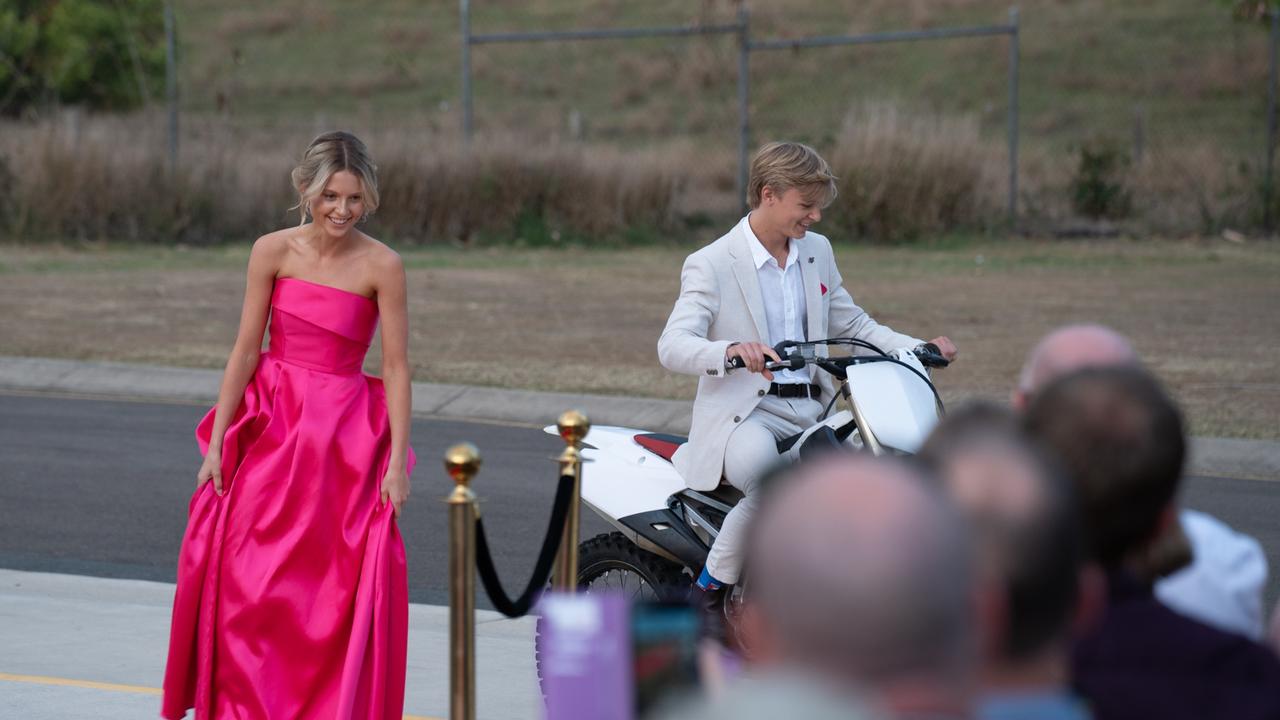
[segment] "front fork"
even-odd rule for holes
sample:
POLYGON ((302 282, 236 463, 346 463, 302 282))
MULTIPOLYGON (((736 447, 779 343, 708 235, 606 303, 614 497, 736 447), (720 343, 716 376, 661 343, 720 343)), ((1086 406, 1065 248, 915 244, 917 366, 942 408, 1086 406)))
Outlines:
POLYGON ((865 448, 876 456, 884 454, 883 448, 875 436, 859 405, 853 396, 847 378, 840 383, 839 393, 850 407, 859 436, 865 448))

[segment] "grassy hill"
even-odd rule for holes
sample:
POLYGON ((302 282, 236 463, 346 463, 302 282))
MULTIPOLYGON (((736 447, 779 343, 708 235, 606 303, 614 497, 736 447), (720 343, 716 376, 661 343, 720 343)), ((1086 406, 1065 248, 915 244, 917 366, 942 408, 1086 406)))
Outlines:
MULTIPOLYGON (((1099 134, 1129 144, 1140 122, 1144 145, 1207 143, 1236 155, 1258 154, 1264 143, 1267 64, 1266 29, 1262 24, 1235 21, 1226 5, 1204 0, 1046 0, 1021 6, 1021 127, 1027 146, 1067 147, 1099 134)), ((451 0, 279 0, 269 3, 236 0, 178 0, 183 48, 183 106, 196 113, 220 112, 257 125, 349 123, 371 126, 454 130, 459 122, 459 9, 451 0)), ((578 113, 587 139, 630 144, 690 135, 726 152, 734 147, 736 54, 734 40, 726 38, 486 46, 473 49, 477 125, 484 130, 551 136, 568 134, 570 113, 578 113)), ((786 135, 822 144, 831 142, 850 107, 862 101, 891 99, 914 109, 975 115, 988 135, 1004 132, 1008 45, 1003 37, 754 54, 752 120, 758 137, 786 135)), ((1008 22, 1008 2, 988 0, 789 0, 784 3, 749 2, 753 37, 762 39, 1008 22)), ((723 0, 527 0, 473 0, 474 32, 664 25, 733 21, 737 4, 723 0)))
MULTIPOLYGON (((11 172, 19 188, 5 233, 18 238, 121 237, 137 240, 212 242, 254 235, 285 220, 277 209, 291 204, 285 177, 306 137, 340 126, 365 137, 382 163, 388 195, 373 230, 412 243, 488 239, 546 244, 691 237, 739 212, 735 194, 737 41, 732 37, 475 46, 473 52, 477 154, 460 148, 459 8, 455 0, 178 0, 183 177, 166 177, 164 119, 153 113, 123 118, 57 119, 7 125, 0 134, 0 178, 11 172), (124 224, 115 215, 131 197, 166 197, 124 224)), ((1042 0, 1020 8, 1020 229, 1038 234, 1099 227, 1080 216, 1105 217, 1104 231, 1179 236, 1259 227, 1267 201, 1280 212, 1279 196, 1262 194, 1269 47, 1265 24, 1234 19, 1227 3, 1204 0, 1042 0), (1086 149, 1097 162, 1081 170, 1086 149)), ((890 241, 956 232, 1001 231, 1005 226, 1009 40, 1007 36, 753 53, 750 68, 752 145, 782 137, 812 143, 832 160, 843 191, 824 224, 834 237, 890 241)), ((1009 6, 992 0, 749 1, 752 38, 758 40, 1008 23, 1009 6)), ((728 0, 471 0, 473 33, 732 23, 739 7, 728 0)))

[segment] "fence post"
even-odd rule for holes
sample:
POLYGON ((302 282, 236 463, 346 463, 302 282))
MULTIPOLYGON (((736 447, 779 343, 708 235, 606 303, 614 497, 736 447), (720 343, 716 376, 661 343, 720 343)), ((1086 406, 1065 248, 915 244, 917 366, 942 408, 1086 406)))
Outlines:
POLYGON ((456 485, 445 502, 449 505, 449 544, 450 650, 450 720, 475 720, 475 531, 478 503, 469 485, 479 469, 481 462, 479 451, 471 443, 461 443, 448 449, 444 456, 444 466, 456 485))
POLYGON ((749 116, 749 62, 750 52, 749 17, 745 1, 739 3, 738 14, 738 35, 739 47, 738 70, 738 100, 739 128, 737 186, 738 203, 744 208, 749 205, 746 198, 748 177, 748 159, 750 135, 749 116))
POLYGON ((461 30, 461 82, 462 126, 464 143, 469 144, 472 136, 472 97, 470 55, 471 41, 469 0, 460 0, 461 30))
POLYGON ((1008 206, 1008 221, 1010 232, 1017 232, 1018 157, 1019 134, 1018 130, 1019 116, 1018 102, 1019 46, 1020 41, 1019 22, 1019 9, 1015 6, 1009 9, 1009 21, 1011 28, 1009 48, 1008 107, 1008 139, 1009 171, 1008 206))
POLYGON ((562 414, 557 423, 560 435, 567 445, 559 457, 560 475, 572 474, 574 479, 569 507, 552 577, 553 588, 562 592, 575 592, 577 588, 578 558, 579 514, 582 469, 582 460, 580 444, 590 430, 589 419, 580 412, 571 410, 562 414))
POLYGON ((1273 203, 1274 185, 1273 168, 1276 145, 1277 125, 1277 86, 1278 80, 1277 49, 1280 44, 1280 10, 1272 8, 1268 11, 1270 22, 1270 66, 1268 96, 1266 160, 1264 182, 1264 228, 1269 235, 1273 230, 1273 203))
POLYGON ((166 71, 165 80, 167 111, 168 168, 169 178, 175 177, 177 166, 178 142, 177 76, 176 59, 176 20, 173 7, 173 0, 166 0, 163 9, 163 18, 166 41, 166 71))

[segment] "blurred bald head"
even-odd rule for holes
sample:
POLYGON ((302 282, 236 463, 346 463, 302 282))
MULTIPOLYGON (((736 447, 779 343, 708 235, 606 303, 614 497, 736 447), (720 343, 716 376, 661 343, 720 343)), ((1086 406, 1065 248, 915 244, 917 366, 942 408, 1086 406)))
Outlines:
POLYGON ((965 674, 975 663, 976 644, 973 626, 973 568, 966 534, 958 514, 918 469, 902 462, 863 456, 839 455, 797 467, 763 506, 751 537, 752 597, 767 644, 777 658, 863 683, 888 684, 907 679, 950 680, 965 674))
POLYGON ((1043 338, 1030 353, 1022 369, 1018 386, 1013 393, 1013 406, 1020 411, 1025 410, 1033 396, 1056 379, 1085 368, 1115 366, 1138 366, 1139 357, 1129 340, 1114 330, 1098 324, 1079 324, 1061 327, 1043 338))

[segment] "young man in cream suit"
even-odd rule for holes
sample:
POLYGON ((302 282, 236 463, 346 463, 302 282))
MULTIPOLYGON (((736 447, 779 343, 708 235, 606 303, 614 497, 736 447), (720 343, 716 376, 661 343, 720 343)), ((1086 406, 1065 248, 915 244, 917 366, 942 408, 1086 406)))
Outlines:
MULTIPOLYGON (((689 256, 683 265, 680 294, 658 343, 659 360, 668 370, 700 376, 689 441, 676 452, 673 463, 691 489, 713 490, 723 478, 746 495, 727 516, 697 583, 705 607, 712 608, 723 599, 725 586, 738 582, 745 528, 756 508, 759 478, 778 460, 776 441, 816 423, 835 389, 825 372, 816 377, 811 368, 770 373, 764 363, 779 359, 772 346, 782 341, 835 337, 864 339, 886 351, 919 345, 925 342, 879 324, 856 304, 844 286, 828 239, 809 230, 836 194, 835 179, 828 165, 813 149, 798 143, 770 143, 759 150, 752 162, 747 194, 751 211, 730 232, 689 256), (728 362, 741 357, 746 370, 729 371, 728 362)), ((956 356, 956 348, 947 337, 931 340, 949 360, 956 356)))

